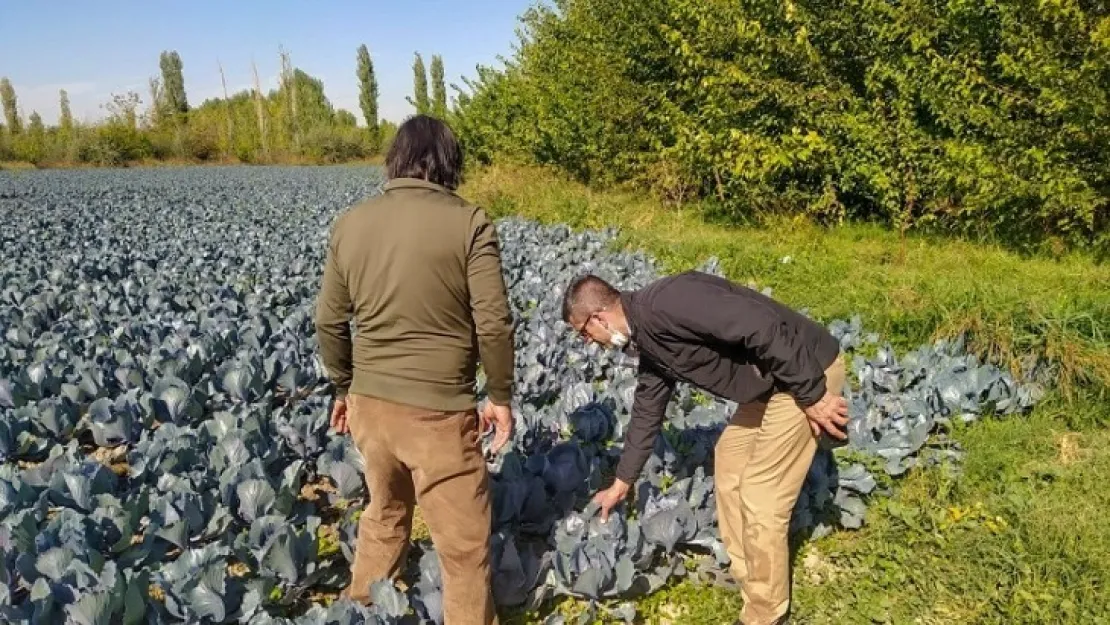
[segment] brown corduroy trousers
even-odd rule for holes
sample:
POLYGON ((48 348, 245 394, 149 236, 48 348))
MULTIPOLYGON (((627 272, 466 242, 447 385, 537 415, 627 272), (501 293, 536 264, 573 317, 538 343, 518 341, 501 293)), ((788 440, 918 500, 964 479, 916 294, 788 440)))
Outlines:
POLYGON ((353 600, 368 603, 370 584, 381 579, 396 579, 407 557, 415 503, 421 507, 440 561, 443 579, 443 606, 445 625, 494 625, 498 623, 492 598, 490 553, 491 509, 487 469, 479 443, 479 426, 476 412, 442 412, 400 405, 364 396, 348 395, 348 422, 351 435, 365 462, 365 474, 370 500, 359 521, 356 550, 351 583, 344 594, 353 600))
MULTIPOLYGON (((719 525, 723 541, 731 559, 731 572, 741 587, 743 606, 740 620, 746 625, 770 625, 786 615, 790 604, 790 564, 788 531, 793 509, 817 449, 817 443, 804 412, 790 395, 780 393, 772 396, 766 403, 756 402, 739 406, 719 440, 715 450, 715 483, 719 525)), ((847 375, 841 358, 826 370, 828 391, 839 396, 847 375)))

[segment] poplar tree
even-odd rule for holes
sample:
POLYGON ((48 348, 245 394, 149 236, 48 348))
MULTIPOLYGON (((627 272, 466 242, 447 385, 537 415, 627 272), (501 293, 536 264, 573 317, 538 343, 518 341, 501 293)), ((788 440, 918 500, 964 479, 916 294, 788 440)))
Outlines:
POLYGON ((5 122, 10 134, 15 135, 21 132, 22 126, 18 111, 18 107, 17 98, 13 86, 7 77, 0 79, 0 100, 4 113, 5 122))
POLYGON ((160 57, 160 67, 162 75, 162 95, 167 110, 175 114, 182 115, 188 112, 189 107, 186 95, 183 74, 183 64, 179 54, 175 51, 163 51, 160 57))
POLYGON ((380 127, 378 115, 378 109, 379 89, 374 70, 373 62, 367 47, 364 43, 357 50, 357 75, 360 87, 359 103, 370 135, 373 141, 373 145, 376 150, 380 137, 380 127))
POLYGON ((65 89, 60 89, 60 112, 59 123, 61 130, 65 133, 71 132, 73 125, 73 121, 70 102, 68 94, 65 89))
POLYGON ((28 133, 34 136, 40 138, 45 134, 45 127, 40 114, 36 111, 32 111, 29 117, 28 133))
POLYGON ((414 99, 409 97, 409 101, 416 109, 417 114, 426 114, 430 112, 430 108, 428 90, 428 82, 424 63, 420 54, 416 53, 413 66, 414 76, 414 99))
POLYGON ((435 54, 432 59, 431 68, 432 90, 433 97, 432 102, 432 114, 440 119, 446 119, 447 113, 447 98, 443 62, 441 56, 435 54))

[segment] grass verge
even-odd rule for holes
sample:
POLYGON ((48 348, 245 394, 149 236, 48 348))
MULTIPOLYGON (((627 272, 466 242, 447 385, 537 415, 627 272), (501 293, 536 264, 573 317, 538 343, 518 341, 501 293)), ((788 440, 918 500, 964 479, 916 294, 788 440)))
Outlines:
POLYGON ((694 268, 715 255, 729 278, 771 287, 775 297, 827 321, 859 314, 866 328, 878 332, 900 350, 911 349, 942 336, 967 335, 971 349, 992 360, 1019 370, 1023 356, 1034 352, 1054 360, 1060 389, 1067 393, 1110 387, 1110 268, 1079 254, 1050 258, 1025 258, 998 247, 929 238, 904 238, 877 226, 855 224, 826 230, 804 219, 775 218, 760 227, 731 227, 708 223, 700 206, 669 210, 641 194, 594 191, 564 180, 549 171, 530 167, 498 166, 476 172, 462 190, 463 195, 482 204, 495 216, 520 215, 548 223, 564 223, 577 228, 620 227, 619 244, 630 249, 644 249, 661 261, 668 272, 694 268))
MULTIPOLYGON (((776 219, 755 227, 731 227, 710 223, 700 207, 669 209, 637 193, 596 192, 534 167, 498 166, 476 172, 460 192, 497 216, 517 215, 584 228, 621 227, 620 246, 648 251, 670 271, 692 268, 716 255, 729 278, 774 288, 774 296, 825 321, 859 314, 866 326, 903 351, 942 336, 966 333, 973 351, 1017 369, 1025 354, 1036 353, 1053 361, 1058 387, 1029 418, 987 419, 954 432, 968 454, 958 474, 944 468, 916 471, 899 481, 893 498, 873 503, 862 530, 838 533, 802 546, 795 571, 795 623, 1110 623, 1110 527, 1103 519, 1110 506, 1110 430, 1110 268, 1081 255, 1026 259, 1001 248, 943 239, 907 238, 870 225, 849 225, 827 231, 803 220, 776 219)), ((736 619, 741 601, 735 593, 686 583, 673 586, 637 604, 645 623, 728 623, 736 619)), ((581 607, 567 600, 548 609, 571 615, 581 607)), ((542 615, 510 615, 510 623, 542 622, 542 615)))
POLYGON ((35 166, 29 163, 18 161, 0 161, 0 171, 17 171, 35 169, 35 166))

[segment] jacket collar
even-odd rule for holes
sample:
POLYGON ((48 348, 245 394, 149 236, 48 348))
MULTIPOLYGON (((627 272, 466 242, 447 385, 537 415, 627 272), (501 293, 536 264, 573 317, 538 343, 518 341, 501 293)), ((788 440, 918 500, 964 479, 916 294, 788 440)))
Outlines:
POLYGON ((396 178, 388 181, 383 188, 383 192, 387 192, 400 189, 418 189, 434 191, 452 195, 456 195, 453 191, 441 185, 426 180, 414 178, 396 178))

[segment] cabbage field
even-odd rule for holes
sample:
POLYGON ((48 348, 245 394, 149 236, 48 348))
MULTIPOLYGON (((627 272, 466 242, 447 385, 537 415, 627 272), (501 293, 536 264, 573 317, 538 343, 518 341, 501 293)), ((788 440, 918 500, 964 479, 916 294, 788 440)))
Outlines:
MULTIPOLYGON (((421 540, 401 583, 376 583, 372 608, 334 598, 347 581, 359 511, 367 498, 360 457, 348 438, 328 431, 330 388, 317 357, 313 326, 315 297, 330 225, 339 212, 381 186, 380 170, 365 167, 258 168, 0 173, 0 335, 0 621, 42 623, 442 623, 440 576, 432 544, 421 540)), ((590 270, 628 289, 662 274, 659 266, 641 253, 618 253, 610 243, 616 231, 578 232, 512 218, 499 221, 504 267, 517 324, 516 429, 513 444, 494 459, 493 590, 499 606, 537 607, 549 598, 571 595, 590 602, 592 612, 631 622, 637 599, 680 577, 726 584, 728 560, 715 525, 712 444, 734 406, 683 386, 670 407, 668 425, 628 506, 602 526, 588 501, 615 467, 635 385, 635 363, 625 356, 586 346, 558 319, 562 287, 576 274, 590 270)), ((1027 412, 1040 397, 1045 384, 1034 365, 1021 380, 965 354, 958 338, 897 355, 856 319, 826 320, 851 360, 851 443, 821 446, 792 519, 792 530, 812 535, 861 527, 868 502, 887 482, 919 464, 960 461, 960 448, 944 435, 951 422, 1027 412)))

